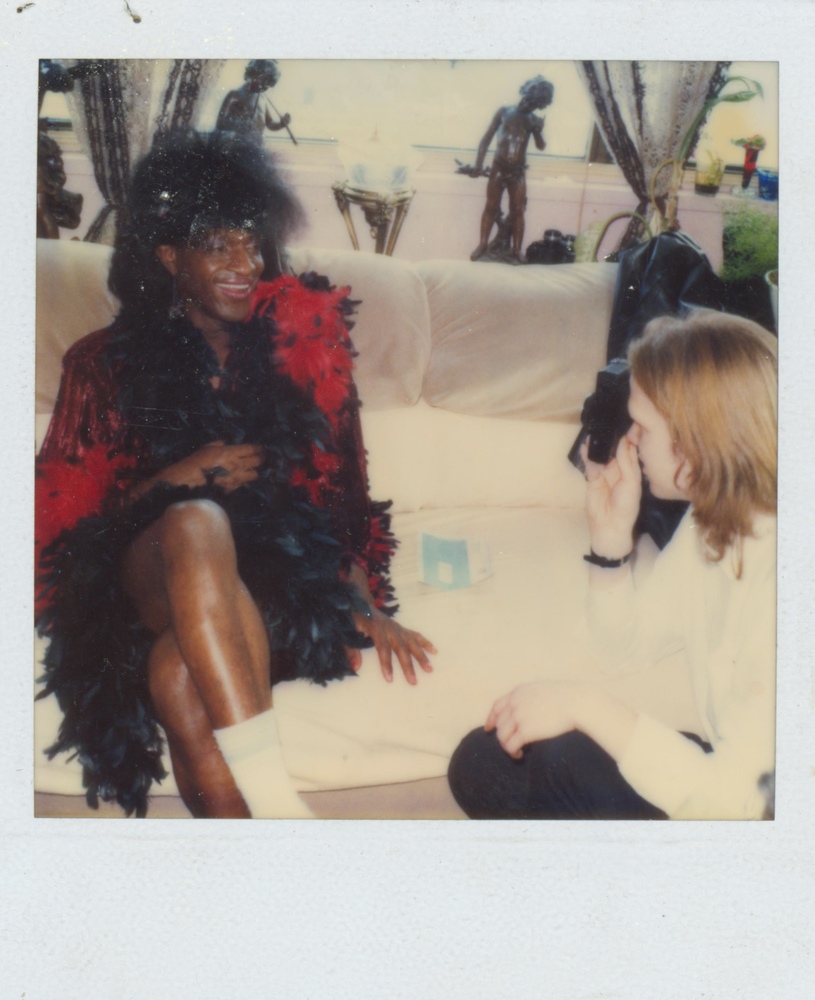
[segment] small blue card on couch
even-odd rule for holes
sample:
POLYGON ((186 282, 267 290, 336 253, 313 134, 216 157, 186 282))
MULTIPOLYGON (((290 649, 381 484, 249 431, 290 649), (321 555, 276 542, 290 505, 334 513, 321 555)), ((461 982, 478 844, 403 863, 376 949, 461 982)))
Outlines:
POLYGON ((443 589, 454 589, 471 586, 492 575, 492 566, 489 548, 483 539, 454 538, 438 536, 424 532, 420 535, 419 546, 420 580, 424 583, 443 589))

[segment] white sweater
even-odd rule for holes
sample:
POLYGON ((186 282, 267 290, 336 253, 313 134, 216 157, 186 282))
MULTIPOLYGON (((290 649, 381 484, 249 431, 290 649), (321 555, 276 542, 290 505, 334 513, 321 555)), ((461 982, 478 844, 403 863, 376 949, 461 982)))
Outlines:
POLYGON ((623 777, 645 798, 674 818, 711 819, 761 819, 765 802, 758 786, 759 777, 775 768, 775 720, 776 518, 764 515, 756 519, 755 536, 744 541, 742 575, 737 580, 734 553, 729 550, 720 562, 709 562, 704 555, 690 510, 639 591, 635 589, 631 575, 608 589, 589 591, 589 618, 593 634, 612 670, 640 669, 682 648, 689 663, 695 701, 705 731, 700 733, 715 749, 709 754, 665 724, 643 713, 639 716, 631 741, 618 764, 623 777))

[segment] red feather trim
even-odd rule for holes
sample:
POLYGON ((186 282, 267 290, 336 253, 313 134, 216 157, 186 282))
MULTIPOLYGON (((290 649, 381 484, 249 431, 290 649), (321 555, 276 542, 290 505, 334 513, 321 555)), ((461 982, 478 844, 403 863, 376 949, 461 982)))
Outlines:
POLYGON ((271 315, 279 331, 277 355, 286 372, 299 387, 309 392, 336 430, 340 414, 351 394, 353 362, 353 351, 345 318, 349 288, 313 289, 305 287, 297 277, 285 274, 271 283, 260 283, 256 291, 252 315, 271 315))
POLYGON ((36 492, 36 518, 35 533, 38 546, 45 547, 64 529, 71 529, 82 517, 102 513, 110 494, 114 493, 116 487, 122 488, 120 481, 122 472, 135 466, 135 458, 119 454, 110 458, 108 446, 94 445, 75 461, 63 460, 45 461, 38 464, 35 488, 36 492))

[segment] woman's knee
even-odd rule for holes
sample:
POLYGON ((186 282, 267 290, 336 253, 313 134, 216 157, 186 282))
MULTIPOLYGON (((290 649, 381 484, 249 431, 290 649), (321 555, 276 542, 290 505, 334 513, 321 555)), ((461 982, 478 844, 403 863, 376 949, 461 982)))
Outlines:
POLYGON ((581 819, 663 818, 664 814, 639 796, 623 778, 613 759, 584 733, 575 731, 527 745, 521 760, 516 760, 504 752, 494 734, 481 729, 467 736, 453 756, 450 767, 450 788, 463 811, 474 818, 581 819))
POLYGON ((158 540, 163 555, 190 554, 206 558, 219 558, 225 553, 234 554, 234 542, 229 518, 223 508, 213 501, 205 499, 196 499, 172 504, 164 512, 158 522, 158 540))
POLYGON ((237 558, 231 524, 225 510, 211 500, 185 500, 168 507, 156 523, 156 537, 162 566, 165 571, 193 565, 216 567, 220 578, 225 580, 224 574, 236 569, 237 558))
POLYGON ((480 819, 521 818, 562 818, 576 815, 569 806, 563 807, 574 795, 569 791, 564 792, 573 782, 572 766, 576 743, 582 746, 582 734, 568 733, 556 738, 527 745, 520 760, 509 756, 499 742, 495 733, 479 729, 470 733, 461 743, 451 758, 449 773, 450 788, 457 802, 470 817, 480 819))

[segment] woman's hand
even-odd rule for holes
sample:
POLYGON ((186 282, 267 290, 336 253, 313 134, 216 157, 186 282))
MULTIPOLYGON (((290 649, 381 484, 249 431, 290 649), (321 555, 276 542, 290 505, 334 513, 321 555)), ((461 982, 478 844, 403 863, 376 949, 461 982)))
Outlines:
POLYGON ((205 445, 189 456, 161 471, 149 480, 137 487, 136 492, 139 496, 161 481, 176 486, 198 487, 212 482, 228 493, 258 478, 258 470, 265 458, 264 448, 254 444, 227 445, 222 441, 218 440, 205 445))
MULTIPOLYGON (((405 628, 396 621, 373 606, 367 614, 357 612, 352 616, 357 630, 372 640, 378 655, 383 675, 388 682, 393 682, 393 655, 395 655, 409 684, 415 685, 417 681, 414 660, 424 672, 432 672, 432 666, 427 658, 427 653, 437 653, 436 648, 420 633, 405 628)), ((356 670, 353 660, 349 657, 350 666, 356 670)))
POLYGON ((630 552, 633 546, 633 529, 639 513, 642 493, 642 476, 636 446, 627 435, 620 440, 614 459, 604 466, 588 461, 587 444, 581 449, 588 483, 586 505, 592 551, 609 559, 622 558, 630 552))
MULTIPOLYGON (((356 629, 372 640, 378 655, 383 675, 388 682, 393 682, 393 657, 394 653, 409 684, 415 685, 417 681, 414 660, 424 672, 432 672, 433 668, 427 658, 427 653, 436 654, 437 650, 429 640, 419 633, 405 628, 394 619, 385 614, 377 608, 369 588, 367 575, 360 565, 353 563, 350 569, 349 580, 356 588, 368 606, 368 612, 354 612, 353 619, 356 629)), ((348 655, 350 668, 356 672, 361 664, 361 658, 358 651, 349 651, 348 655)))
POLYGON ((517 687, 493 704, 484 726, 487 731, 494 730, 503 749, 513 758, 520 759, 523 755, 523 747, 529 743, 558 736, 575 728, 576 724, 575 707, 577 686, 567 682, 539 681, 517 687))

